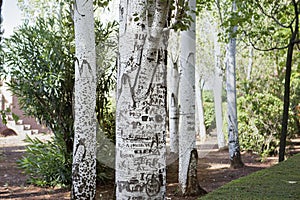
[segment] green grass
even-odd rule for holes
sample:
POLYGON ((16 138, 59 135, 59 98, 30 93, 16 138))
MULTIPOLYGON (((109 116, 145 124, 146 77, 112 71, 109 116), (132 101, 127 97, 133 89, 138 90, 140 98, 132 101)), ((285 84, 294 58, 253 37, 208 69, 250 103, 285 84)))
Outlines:
POLYGON ((261 170, 250 175, 233 181, 227 184, 199 199, 204 200, 287 200, 285 199, 294 200, 300 200, 300 154, 298 154, 279 164, 267 169, 261 170))

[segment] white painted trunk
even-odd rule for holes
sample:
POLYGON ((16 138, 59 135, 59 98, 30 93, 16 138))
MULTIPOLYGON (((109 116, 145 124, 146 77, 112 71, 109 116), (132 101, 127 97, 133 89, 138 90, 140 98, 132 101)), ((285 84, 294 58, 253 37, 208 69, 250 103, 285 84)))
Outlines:
MULTIPOLYGON (((240 150, 238 135, 238 128, 237 113, 236 90, 236 56, 235 58, 236 52, 236 39, 234 38, 230 38, 230 39, 227 50, 226 61, 226 74, 227 96, 227 105, 228 109, 227 113, 228 117, 228 141, 229 153, 231 165, 233 168, 237 168, 243 165, 241 161, 240 150)), ((237 29, 237 27, 235 26, 233 30, 234 33, 237 29)), ((235 1, 233 4, 233 9, 237 9, 235 7, 235 1)))
MULTIPOLYGON (((195 38, 195 13, 191 13, 194 20, 191 24, 189 30, 181 32, 181 55, 180 57, 181 61, 179 91, 179 103, 180 107, 179 116, 179 181, 180 187, 183 193, 185 193, 187 185, 188 165, 189 167, 190 155, 191 152, 196 146, 195 115, 195 55, 196 51, 195 38)), ((188 1, 192 11, 195 10, 195 0, 188 1)))
POLYGON ((96 120, 95 113, 96 91, 96 71, 95 36, 94 29, 93 6, 93 1, 89 0, 77 0, 75 5, 74 17, 75 35, 76 55, 77 61, 75 64, 75 99, 74 112, 75 116, 74 127, 74 145, 73 154, 72 177, 72 199, 91 199, 95 198, 96 184, 96 120))
POLYGON ((172 31, 170 33, 170 39, 169 41, 170 45, 168 45, 169 50, 168 63, 168 70, 167 74, 168 78, 168 94, 169 116, 169 124, 170 146, 170 152, 176 155, 177 154, 179 153, 179 137, 178 133, 179 113, 178 102, 179 80, 179 66, 178 59, 179 55, 178 48, 179 50, 178 34, 177 34, 172 31))
POLYGON ((161 200, 165 199, 166 185, 166 98, 166 72, 167 46, 168 36, 162 33, 167 17, 167 6, 166 1, 156 1, 153 6, 150 2, 144 0, 123 0, 120 4, 120 22, 119 45, 119 62, 116 122, 116 199, 154 199, 161 200), (149 6, 147 11, 148 17, 142 16, 146 9, 145 4, 149 6))
POLYGON ((223 77, 221 68, 221 64, 220 60, 221 56, 220 43, 219 45, 217 31, 215 31, 214 36, 214 47, 215 67, 215 78, 213 90, 214 96, 214 104, 215 108, 216 124, 217 134, 218 148, 220 149, 225 147, 226 146, 225 141, 223 130, 223 118, 222 107, 222 103, 223 77))
POLYGON ((198 136, 199 134, 200 140, 201 141, 205 141, 206 139, 206 130, 204 116, 203 100, 202 93, 203 90, 201 86, 200 85, 201 79, 199 70, 196 70, 195 73, 195 95, 196 111, 195 109, 196 115, 196 132, 198 136))
POLYGON ((178 98, 178 91, 179 87, 178 86, 179 80, 179 76, 177 63, 172 63, 173 66, 171 67, 170 71, 170 75, 172 79, 169 86, 170 92, 169 96, 170 100, 169 109, 169 123, 170 143, 170 152, 173 153, 178 154, 179 152, 179 140, 178 129, 179 117, 178 98))

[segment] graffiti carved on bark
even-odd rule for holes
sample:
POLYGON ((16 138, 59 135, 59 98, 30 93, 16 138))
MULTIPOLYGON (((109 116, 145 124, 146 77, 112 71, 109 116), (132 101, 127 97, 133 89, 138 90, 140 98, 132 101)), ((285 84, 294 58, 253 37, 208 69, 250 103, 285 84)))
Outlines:
POLYGON ((166 121, 166 73, 167 45, 168 35, 163 33, 167 17, 168 3, 164 0, 159 1, 133 0, 123 0, 120 4, 119 55, 119 60, 116 123, 116 199, 165 199, 166 176, 165 167, 166 121))

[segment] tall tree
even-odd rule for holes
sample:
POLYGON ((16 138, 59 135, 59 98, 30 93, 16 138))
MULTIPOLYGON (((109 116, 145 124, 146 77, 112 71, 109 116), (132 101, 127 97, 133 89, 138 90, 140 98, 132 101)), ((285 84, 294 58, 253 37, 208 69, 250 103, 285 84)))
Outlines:
POLYGON ((165 0, 150 1, 144 0, 121 0, 120 5, 119 51, 119 65, 117 89, 116 134, 116 199, 164 199, 166 190, 166 164, 165 159, 166 145, 166 75, 168 31, 164 32, 168 16, 169 2, 165 0))
POLYGON ((196 0, 189 0, 188 3, 188 9, 191 20, 189 28, 181 33, 180 77, 179 86, 179 158, 179 182, 181 190, 184 195, 198 195, 206 193, 199 185, 197 178, 197 162, 198 156, 196 148, 196 141, 195 118, 195 74, 196 36, 195 24, 196 16, 195 12, 196 4, 196 0))
MULTIPOLYGON (((234 26, 232 32, 229 37, 230 37, 229 42, 227 47, 226 64, 226 80, 227 90, 228 122, 228 137, 230 162, 231 168, 236 168, 243 167, 244 165, 241 159, 240 148, 239 144, 238 131, 237 113, 236 92, 236 61, 235 57, 236 51, 236 38, 232 35, 237 31, 237 26, 234 26)), ((234 0, 232 5, 233 11, 236 12, 236 5, 234 0)))
POLYGON ((218 38, 216 29, 215 28, 214 39, 214 47, 215 67, 215 72, 214 76, 215 78, 213 90, 214 96, 215 113, 216 119, 216 126, 217 132, 218 148, 220 149, 225 147, 226 146, 223 131, 223 116, 222 101, 223 81, 223 73, 221 69, 221 50, 220 45, 218 41, 218 38))
POLYGON ((93 5, 93 1, 89 0, 76 0, 74 6, 75 7, 74 14, 75 42, 75 53, 77 61, 75 63, 75 84, 74 127, 73 163, 72 166, 72 199, 94 199, 96 190, 96 117, 95 113, 96 101, 96 62, 95 39, 94 24, 93 5))
POLYGON ((290 98, 290 80, 292 69, 293 54, 295 45, 300 43, 299 38, 299 0, 283 1, 254 0, 245 2, 246 1, 235 0, 239 5, 237 14, 231 16, 230 24, 235 25, 240 24, 242 28, 237 32, 247 38, 254 49, 264 51, 281 50, 286 49, 287 51, 285 65, 285 75, 283 101, 284 101, 282 119, 282 126, 280 142, 279 157, 279 161, 283 161, 285 153, 289 116, 290 98), (237 22, 236 19, 240 19, 237 22))

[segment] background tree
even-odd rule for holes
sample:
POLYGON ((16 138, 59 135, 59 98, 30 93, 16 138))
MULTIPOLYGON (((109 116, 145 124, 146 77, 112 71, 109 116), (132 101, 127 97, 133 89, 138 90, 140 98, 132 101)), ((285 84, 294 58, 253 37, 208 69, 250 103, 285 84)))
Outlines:
MULTIPOLYGON (((244 165, 241 159, 240 148, 239 144, 238 131, 237 111, 236 92, 236 56, 235 58, 236 50, 236 40, 233 35, 237 31, 237 26, 234 26, 232 32, 229 36, 229 41, 227 49, 226 64, 226 72, 227 98, 228 114, 227 112, 228 118, 228 141, 229 149, 230 163, 231 167, 236 168, 242 167, 244 165)), ((232 5, 234 13, 236 10, 236 5, 234 1, 232 5)))
POLYGON ((282 125, 279 155, 279 161, 284 160, 289 115, 290 101, 290 79, 292 72, 292 63, 293 53, 295 45, 299 43, 298 37, 299 31, 299 1, 294 0, 290 2, 279 2, 261 1, 253 0, 245 3, 238 1, 238 15, 233 15, 230 21, 231 24, 239 24, 243 28, 238 32, 247 36, 251 45, 255 48, 261 50, 276 50, 287 49, 285 65, 285 70, 283 103, 282 125), (234 19, 240 19, 237 21, 234 19))

